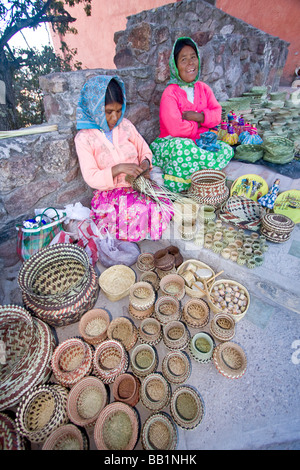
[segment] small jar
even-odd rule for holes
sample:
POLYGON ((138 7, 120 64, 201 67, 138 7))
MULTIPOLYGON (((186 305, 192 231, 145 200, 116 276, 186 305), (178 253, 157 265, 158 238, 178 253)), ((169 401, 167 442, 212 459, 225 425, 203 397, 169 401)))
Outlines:
POLYGON ((230 251, 228 248, 224 248, 221 252, 222 257, 225 259, 229 259, 230 257, 231 252, 230 251))
POLYGON ((223 243, 219 241, 215 241, 213 244, 213 251, 216 253, 220 253, 222 251, 223 247, 223 243))
POLYGON ((254 259, 255 264, 257 267, 262 265, 264 260, 262 256, 255 255, 253 259, 254 259))
POLYGON ((256 266, 255 260, 252 258, 250 258, 247 262, 247 267, 251 269, 255 268, 256 266))
POLYGON ((240 265, 245 265, 247 261, 246 256, 242 254, 241 253, 238 257, 237 262, 240 265))
POLYGON ((250 237, 254 240, 257 240, 259 238, 259 234, 255 232, 251 233, 250 237))
POLYGON ((213 245, 213 242, 211 241, 204 241, 204 248, 209 249, 211 249, 213 245))
POLYGON ((238 254, 238 252, 236 251, 232 251, 230 257, 231 260, 235 262, 237 262, 238 254))
POLYGON ((245 243, 244 246, 244 250, 245 254, 250 253, 252 253, 252 247, 249 243, 245 243))
POLYGON ((213 239, 216 241, 220 241, 222 239, 223 235, 221 231, 217 230, 214 234, 213 239))

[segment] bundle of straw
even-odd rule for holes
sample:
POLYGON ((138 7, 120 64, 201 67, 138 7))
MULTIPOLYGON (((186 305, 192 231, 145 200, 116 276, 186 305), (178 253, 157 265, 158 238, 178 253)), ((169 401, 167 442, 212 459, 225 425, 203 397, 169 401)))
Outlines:
POLYGON ((51 132, 59 130, 57 125, 42 125, 40 126, 31 126, 27 128, 24 128, 16 130, 0 131, 0 139, 13 138, 27 135, 44 133, 47 132, 51 132))

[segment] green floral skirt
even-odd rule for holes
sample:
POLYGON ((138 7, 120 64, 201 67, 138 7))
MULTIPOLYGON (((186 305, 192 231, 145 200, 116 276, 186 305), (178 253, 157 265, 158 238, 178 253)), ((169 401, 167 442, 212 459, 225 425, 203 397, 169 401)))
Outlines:
POLYGON ((185 138, 157 138, 150 146, 153 156, 152 164, 159 167, 164 171, 164 185, 174 192, 180 192, 188 189, 191 183, 191 175, 196 171, 204 169, 215 169, 222 170, 229 162, 234 154, 233 148, 228 144, 218 140, 220 146, 220 150, 216 152, 209 151, 198 147, 193 140, 185 138))

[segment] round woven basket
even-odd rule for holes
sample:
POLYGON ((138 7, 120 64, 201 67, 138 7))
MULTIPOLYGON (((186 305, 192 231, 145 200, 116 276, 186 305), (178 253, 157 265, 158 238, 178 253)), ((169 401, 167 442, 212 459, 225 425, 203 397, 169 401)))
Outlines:
POLYGON ((171 350, 181 350, 186 348, 188 344, 190 339, 190 335, 189 331, 184 323, 180 321, 172 321, 163 326, 163 341, 166 347, 171 350))
POLYGON ((1 450, 26 450, 27 445, 27 441, 24 437, 20 435, 16 428, 15 421, 9 416, 5 413, 0 413, 0 446, 1 450))
POLYGON ((134 346, 137 341, 138 336, 137 334, 137 330, 136 326, 132 322, 132 321, 127 318, 123 317, 119 317, 112 320, 108 328, 107 333, 109 340, 116 340, 120 342, 124 347, 127 352, 134 346))
POLYGON ((245 374, 247 366, 247 360, 246 355, 242 347, 231 341, 220 343, 215 349, 213 355, 213 360, 214 364, 219 372, 225 377, 233 379, 237 379, 241 377, 245 374))
POLYGON ((196 361, 202 363, 206 363, 210 362, 212 357, 215 344, 213 338, 208 333, 204 332, 197 332, 191 339, 189 345, 189 351, 192 358, 196 361))
POLYGON ((272 136, 274 137, 269 137, 264 141, 262 145, 264 150, 263 160, 273 163, 280 164, 285 164, 293 160, 295 152, 294 142, 287 138, 278 136, 272 136))
POLYGON ((195 298, 186 302, 183 308, 182 313, 182 320, 189 326, 195 328, 202 328, 206 326, 209 322, 210 314, 210 310, 207 302, 202 299, 195 298))
POLYGON ((140 398, 140 380, 134 375, 129 373, 125 373, 117 377, 113 384, 113 391, 114 399, 121 402, 126 403, 133 407, 137 404, 140 398))
POLYGON ((143 405, 149 410, 158 412, 168 405, 170 400, 171 390, 169 384, 162 374, 156 372, 151 374, 144 378, 141 385, 140 394, 140 398, 143 405))
POLYGON ((59 344, 54 351, 51 361, 51 365, 55 379, 62 385, 70 388, 74 385, 81 379, 89 374, 92 370, 93 352, 92 347, 87 343, 79 338, 70 338, 59 344))
POLYGON ((220 313, 215 315, 212 319, 210 325, 210 331, 213 336, 218 340, 222 342, 225 341, 230 341, 235 335, 235 322, 233 318, 229 315, 220 313))
POLYGON ((186 430, 191 430, 197 427, 201 422, 204 416, 204 403, 198 391, 190 386, 180 386, 173 392, 171 398, 170 403, 170 407, 171 415, 176 424, 180 427, 186 430))
POLYGON ((107 311, 103 309, 97 308, 88 311, 84 313, 80 320, 79 325, 79 332, 80 334, 86 342, 92 345, 96 345, 103 341, 107 338, 107 332, 110 322, 110 317, 107 311))
POLYGON ((133 307, 129 301, 128 311, 131 316, 135 319, 140 320, 144 320, 142 319, 148 318, 152 316, 154 312, 155 306, 154 304, 149 307, 148 309, 144 310, 139 310, 133 307))
POLYGON ((68 422, 68 417, 66 409, 68 393, 67 389, 59 385, 40 385, 27 392, 22 398, 17 408, 16 415, 16 426, 19 433, 31 442, 39 443, 44 442, 53 431, 60 426, 68 422))
POLYGON ((108 268, 100 275, 99 279, 99 283, 100 287, 103 291, 109 300, 113 301, 117 301, 129 295, 130 288, 136 281, 136 275, 133 269, 129 267, 122 265, 116 265, 108 268))
POLYGON ((190 197, 200 204, 213 205, 211 206, 217 207, 221 205, 228 197, 229 193, 229 189, 226 185, 226 175, 222 171, 209 169, 204 169, 206 170, 197 171, 192 174, 191 179, 191 183, 190 187, 188 191, 188 196, 190 197))
MULTIPOLYGON (((182 263, 182 265, 178 268, 177 273, 180 275, 191 268, 188 267, 192 266, 195 271, 196 272, 201 269, 207 269, 211 271, 211 276, 212 278, 215 274, 211 267, 207 265, 198 260, 194 259, 189 259, 182 263)), ((201 298, 205 296, 205 292, 201 291, 195 287, 190 287, 187 285, 185 285, 185 289, 186 293, 189 297, 196 298, 201 298)))
POLYGON ((114 402, 105 407, 100 414, 95 425, 94 432, 94 438, 96 446, 98 450, 133 450, 139 437, 139 421, 137 413, 134 408, 124 403, 118 402, 114 402))
POLYGON ((253 200, 242 196, 231 196, 228 200, 222 207, 219 214, 219 218, 226 223, 230 223, 240 228, 245 229, 256 231, 259 230, 262 220, 262 219, 265 214, 265 209, 260 204, 253 200))
POLYGON ((89 376, 83 378, 72 387, 68 396, 67 403, 67 411, 70 421, 76 425, 84 427, 88 427, 94 425, 101 411, 108 404, 108 392, 101 380, 96 377, 89 376))
POLYGON ((168 295, 173 296, 179 300, 183 299, 183 298, 185 294, 185 283, 183 278, 178 274, 169 274, 162 278, 160 282, 160 288, 165 295, 168 295))
POLYGON ((174 384, 182 384, 187 380, 190 375, 191 371, 191 367, 190 360, 188 356, 185 352, 181 351, 172 351, 167 353, 163 359, 162 364, 162 372, 167 381, 174 384))
POLYGON ((139 255, 137 261, 137 268, 142 272, 152 271, 155 269, 154 262, 154 255, 151 253, 143 253, 139 255))
POLYGON ((95 350, 93 361, 93 369, 94 373, 104 384, 108 384, 113 383, 116 378, 127 370, 128 364, 128 354, 125 349, 123 345, 118 341, 114 340, 106 340, 98 345, 95 350))
POLYGON ((144 450, 175 450, 177 447, 178 435, 176 426, 171 417, 166 413, 162 412, 158 412, 151 415, 147 418, 143 425, 141 435, 141 442, 144 450))
POLYGON ((131 356, 131 369, 134 374, 139 377, 145 377, 151 373, 155 372, 158 366, 158 362, 157 353, 153 346, 146 344, 141 344, 136 346, 132 351, 131 356))
POLYGON ((147 282, 139 281, 141 282, 137 282, 131 286, 129 294, 129 302, 135 309, 140 310, 146 310, 150 308, 154 304, 155 300, 155 292, 151 284, 147 282))
POLYGON ((162 337, 162 330, 160 322, 154 318, 147 318, 143 320, 142 320, 140 325, 138 329, 138 337, 141 343, 146 343, 151 345, 155 345, 159 343, 161 341, 162 337))
POLYGON ((53 431, 42 446, 42 450, 61 450, 65 451, 72 450, 70 451, 83 450, 89 450, 89 442, 86 434, 81 430, 73 424, 66 424, 53 431))
POLYGON ((140 281, 145 282, 149 282, 155 291, 157 291, 159 290, 159 286, 160 280, 158 274, 154 271, 146 271, 142 273, 140 277, 140 281))
POLYGON ((248 310, 250 303, 250 295, 247 289, 241 284, 233 280, 223 279, 214 282, 210 288, 209 292, 210 296, 209 295, 208 303, 211 309, 215 313, 225 313, 231 316, 234 320, 236 322, 240 321, 246 314, 248 310), (239 295, 237 303, 233 303, 234 307, 228 304, 224 305, 218 299, 226 299, 226 295, 233 299, 237 295, 239 295), (231 291, 226 293, 227 291, 231 289, 231 291))
POLYGON ((175 297, 167 295, 166 296, 162 296, 157 299, 155 303, 155 309, 154 314, 156 319, 163 325, 167 324, 169 322, 174 320, 178 320, 181 318, 181 314, 180 301, 175 297))
POLYGON ((262 222, 260 231, 261 235, 265 236, 267 240, 268 240, 274 243, 283 243, 289 240, 292 232, 296 224, 288 217, 282 214, 269 213, 264 215, 262 222))

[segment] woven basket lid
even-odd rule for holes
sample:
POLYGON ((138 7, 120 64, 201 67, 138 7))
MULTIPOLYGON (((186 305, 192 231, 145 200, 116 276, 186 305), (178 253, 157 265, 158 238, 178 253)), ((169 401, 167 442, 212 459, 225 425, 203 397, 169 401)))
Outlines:
POLYGON ((189 357, 185 352, 177 350, 179 351, 171 351, 163 358, 162 367, 162 372, 166 379, 170 382, 176 384, 182 384, 187 380, 190 375, 191 371, 191 365, 189 357))
POLYGON ((135 409, 127 404, 119 402, 114 402, 105 407, 100 414, 96 422, 94 430, 94 438, 96 446, 98 450, 133 450, 139 437, 139 422, 137 413, 135 409))
POLYGON ((125 317, 119 317, 112 320, 108 328, 107 333, 108 338, 110 339, 119 341, 124 347, 127 352, 134 346, 137 341, 137 327, 133 324, 131 320, 125 317))
POLYGON ((83 431, 73 424, 66 424, 53 431, 42 446, 42 450, 89 450, 89 443, 87 435, 83 431))
POLYGON ((96 347, 93 360, 93 372, 104 384, 108 384, 113 382, 118 376, 126 371, 128 366, 128 354, 125 349, 123 345, 118 341, 114 340, 105 340, 96 347))
POLYGON ((118 401, 129 404, 130 406, 134 406, 138 403, 140 396, 140 380, 136 377, 130 373, 124 373, 117 377, 113 384, 113 394, 116 401, 118 401))
POLYGON ((83 314, 80 320, 79 325, 79 332, 83 339, 90 344, 97 344, 107 338, 107 330, 109 326, 110 322, 110 317, 107 311, 103 309, 99 308, 95 308, 90 310, 83 314))
POLYGON ((175 450, 177 446, 178 437, 176 425, 172 419, 167 413, 163 412, 157 412, 159 413, 154 413, 147 418, 143 425, 141 435, 141 439, 142 445, 144 450, 175 450))
POLYGON ((180 427, 184 429, 189 430, 196 428, 201 422, 204 416, 204 403, 198 391, 192 387, 187 385, 178 387, 172 394, 171 398, 170 407, 171 415, 176 424, 180 427))
POLYGON ((68 396, 67 405, 67 411, 70 421, 79 426, 90 426, 95 422, 103 408, 107 405, 108 399, 108 392, 101 380, 93 376, 89 376, 83 378, 72 387, 68 396))
POLYGON ((136 274, 131 268, 124 265, 115 265, 108 268, 102 272, 99 278, 99 284, 102 289, 107 296, 112 300, 119 300, 129 294, 129 290, 131 286, 135 283, 136 278, 136 274))
POLYGON ((0 450, 26 450, 26 439, 21 436, 17 430, 14 419, 5 413, 0 413, 0 450))
POLYGON ((164 376, 157 372, 147 375, 143 380, 141 384, 140 395, 140 399, 144 406, 152 411, 159 411, 169 404, 171 390, 169 385, 167 381, 164 376))
POLYGON ((213 355, 213 361, 218 371, 224 376, 228 378, 235 379, 242 377, 245 374, 247 366, 247 360, 246 355, 242 347, 236 343, 231 341, 227 341, 227 342, 219 344, 215 349, 213 355))

